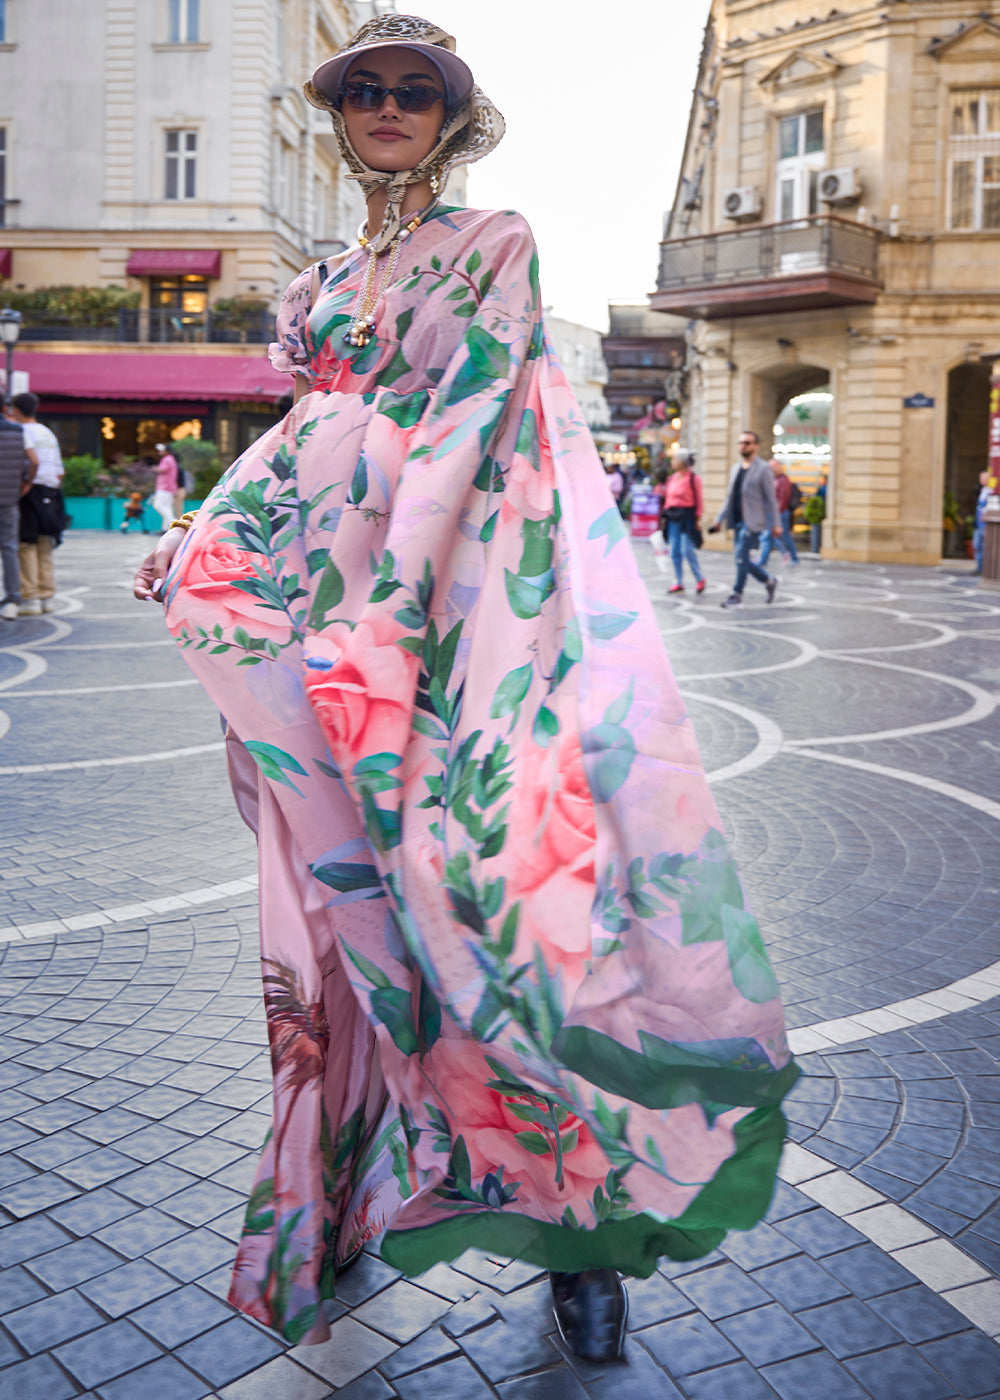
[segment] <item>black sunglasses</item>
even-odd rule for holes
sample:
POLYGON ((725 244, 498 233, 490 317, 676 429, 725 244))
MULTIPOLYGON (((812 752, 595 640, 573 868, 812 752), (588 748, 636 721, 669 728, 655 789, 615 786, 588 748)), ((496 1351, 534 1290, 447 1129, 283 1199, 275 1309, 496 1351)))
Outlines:
POLYGON ((360 110, 379 110, 389 95, 393 96, 400 110, 406 112, 424 112, 429 110, 438 99, 444 101, 444 94, 429 85, 409 84, 389 88, 368 80, 343 83, 339 95, 341 102, 346 101, 352 108, 360 110))

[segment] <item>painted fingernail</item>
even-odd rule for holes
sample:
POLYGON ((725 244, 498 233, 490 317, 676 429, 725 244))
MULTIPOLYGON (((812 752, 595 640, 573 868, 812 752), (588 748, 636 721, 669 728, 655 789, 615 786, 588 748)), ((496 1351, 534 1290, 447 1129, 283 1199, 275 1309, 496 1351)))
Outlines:
POLYGON ((152 587, 154 593, 160 589, 164 581, 161 577, 158 579, 154 580, 152 587))

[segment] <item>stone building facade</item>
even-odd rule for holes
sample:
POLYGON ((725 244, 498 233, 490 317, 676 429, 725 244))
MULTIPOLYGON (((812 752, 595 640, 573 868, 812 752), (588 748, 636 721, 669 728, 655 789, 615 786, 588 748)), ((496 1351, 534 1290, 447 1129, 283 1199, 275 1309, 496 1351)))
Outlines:
POLYGON ((700 451, 710 503, 721 498, 739 430, 752 426, 770 451, 773 425, 793 397, 829 392, 829 488, 823 552, 850 559, 932 563, 942 558, 945 492, 968 512, 987 453, 989 362, 1000 354, 1000 3, 996 0, 856 0, 840 10, 806 0, 712 0, 675 201, 667 226, 653 308, 692 318, 686 367, 691 440, 700 451))

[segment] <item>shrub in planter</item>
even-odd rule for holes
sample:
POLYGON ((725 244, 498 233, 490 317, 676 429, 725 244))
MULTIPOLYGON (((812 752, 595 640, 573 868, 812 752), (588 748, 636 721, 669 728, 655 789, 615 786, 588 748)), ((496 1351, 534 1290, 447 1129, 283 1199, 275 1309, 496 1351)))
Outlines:
POLYGON ((4 293, 5 305, 20 311, 26 326, 56 325, 95 328, 117 327, 119 308, 129 309, 139 307, 140 293, 117 286, 99 287, 54 286, 24 291, 11 290, 4 293))
POLYGON ((195 483, 193 494, 194 499, 204 500, 222 475, 225 469, 219 455, 217 447, 214 441, 190 437, 186 437, 175 441, 172 445, 174 453, 181 468, 192 473, 195 483))
POLYGON ((103 459, 87 454, 65 457, 63 461, 64 473, 61 488, 66 497, 84 497, 96 494, 95 485, 97 478, 105 473, 103 459))

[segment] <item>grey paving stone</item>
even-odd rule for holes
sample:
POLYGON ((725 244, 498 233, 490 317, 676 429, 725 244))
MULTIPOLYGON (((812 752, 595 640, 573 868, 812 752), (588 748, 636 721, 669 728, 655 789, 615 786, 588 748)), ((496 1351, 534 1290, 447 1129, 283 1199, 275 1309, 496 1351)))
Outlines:
POLYGON ((20 1265, 16 1265, 0 1273, 0 1318, 7 1313, 26 1306, 47 1296, 46 1289, 20 1265))
POLYGON ((381 1372, 390 1379, 406 1374, 458 1354, 459 1348, 455 1341, 437 1328, 430 1328, 423 1334, 394 1353, 381 1363, 381 1372))
POLYGON ((112 1318, 121 1317, 143 1304, 170 1292, 176 1288, 176 1280, 145 1260, 136 1260, 119 1268, 97 1276, 80 1285, 80 1291, 112 1318))
POLYGON ((100 1188, 50 1211, 49 1217, 77 1235, 87 1235, 136 1211, 135 1203, 107 1188, 100 1188))
POLYGON ((899 1343, 899 1333, 889 1326, 874 1312, 857 1299, 848 1298, 799 1312, 796 1317, 822 1344, 834 1356, 841 1359, 899 1343))
MULTIPOLYGON (((685 1391, 691 1400, 774 1400, 775 1392, 765 1382, 757 1371, 744 1361, 739 1361, 717 1369, 706 1371, 685 1379, 685 1391)), ((656 1392, 651 1391, 650 1400, 656 1392)))
POLYGON ((390 1337, 398 1343, 408 1342, 440 1318, 449 1308, 447 1301, 402 1279, 391 1285, 388 1289, 353 1310, 353 1315, 357 1321, 390 1337))
POLYGON ((184 1285, 130 1314, 130 1320, 170 1351, 233 1316, 231 1308, 210 1295, 196 1285, 184 1285))
POLYGON ((336 1280, 336 1297, 349 1307, 353 1307, 367 1300, 400 1278, 400 1272, 366 1252, 357 1261, 345 1274, 336 1280))
POLYGON ((22 1181, 0 1190, 0 1207, 13 1217, 22 1218, 31 1216, 75 1197, 80 1193, 76 1187, 52 1172, 38 1174, 28 1180, 22 1181))
MULTIPOLYGON (((871 1392, 863 1391, 859 1386, 835 1360, 826 1353, 819 1352, 794 1358, 764 1368, 760 1373, 761 1377, 784 1400, 804 1400, 808 1397, 834 1397, 838 1400, 870 1400, 871 1392)), ((893 1399, 900 1400, 909 1393, 901 1390, 893 1399)), ((890 1394, 883 1393, 877 1400, 890 1400, 890 1394)))
POLYGON ((768 1266, 753 1273, 753 1279, 785 1307, 793 1312, 845 1296, 849 1290, 841 1281, 809 1257, 800 1255, 768 1266))
POLYGON ((728 1262, 699 1272, 685 1275, 677 1280, 676 1289, 685 1295, 710 1319, 714 1321, 747 1309, 756 1308, 769 1301, 767 1294, 740 1269, 728 1262))
POLYGON ((15 1400, 68 1400, 80 1394, 77 1387, 48 1355, 40 1355, 7 1368, 0 1375, 4 1387, 15 1400))
POLYGON ((202 1400, 210 1391, 210 1387, 170 1356, 161 1358, 99 1387, 98 1392, 102 1400, 202 1400))
POLYGON ((719 1366, 726 1362, 738 1359, 739 1354, 714 1325, 697 1314, 690 1314, 643 1330, 642 1343, 651 1352, 657 1362, 673 1376, 683 1378, 693 1373, 719 1366))
POLYGON ((983 1396, 996 1393, 1000 1382, 1000 1347, 981 1333, 969 1332, 950 1340, 928 1343, 919 1348, 921 1356, 938 1370, 962 1396, 983 1396))
POLYGON ((461 1348, 493 1385, 551 1365, 557 1357, 547 1338, 501 1321, 498 1321, 465 1335, 460 1342, 461 1348))
POLYGON ((759 1367, 816 1349, 815 1339, 785 1310, 775 1302, 765 1306, 720 1320, 718 1327, 730 1341, 734 1343, 753 1365, 759 1367))
POLYGON ((115 1183, 117 1191, 144 1205, 154 1205, 186 1188, 198 1184, 198 1178, 180 1169, 161 1162, 154 1162, 121 1178, 115 1183))
POLYGON ((18 1309, 4 1317, 4 1325, 24 1351, 30 1355, 49 1350, 64 1341, 101 1326, 103 1319, 93 1306, 74 1289, 18 1309))
POLYGON ((588 1400, 587 1392, 573 1374, 565 1370, 553 1370, 534 1376, 519 1378, 517 1381, 499 1385, 498 1392, 504 1400, 588 1400))
POLYGON ((136 1212, 123 1219, 96 1232, 96 1237, 111 1248, 129 1258, 137 1258, 150 1252, 159 1246, 184 1234, 186 1229, 179 1221, 151 1207, 136 1212))
POLYGON ((28 1266, 33 1274, 54 1291, 62 1291, 108 1270, 120 1266, 123 1262, 121 1257, 95 1240, 85 1238, 29 1261, 28 1266))
POLYGON ((245 1211, 245 1197, 210 1181, 202 1181, 192 1185, 160 1201, 160 1209, 191 1225, 200 1225, 213 1220, 227 1211, 238 1207, 245 1211))
POLYGON ((491 1389, 465 1358, 460 1357, 395 1380, 395 1389, 402 1400, 494 1400, 491 1389))
POLYGON ((55 1359, 85 1388, 93 1388, 160 1356, 160 1349, 127 1321, 121 1320, 98 1328, 77 1339, 59 1347, 54 1353, 55 1359))
MULTIPOLYGON (((339 1400, 389 1400, 398 1395, 380 1375, 372 1372, 336 1392, 339 1400)), ((293 1400, 293 1396, 288 1399, 293 1400)))
POLYGON ((734 1231, 728 1235, 720 1248, 724 1254, 742 1268, 749 1270, 801 1253, 799 1246, 793 1243, 783 1234, 765 1223, 761 1223, 750 1232, 734 1231))
POLYGON ((946 1301, 923 1285, 917 1285, 869 1299, 869 1306, 908 1341, 914 1343, 928 1341, 966 1330, 969 1324, 967 1319, 946 1301))
POLYGON ((441 1324, 443 1330, 454 1338, 461 1338, 491 1321, 498 1315, 496 1306, 488 1297, 476 1295, 452 1307, 443 1318, 441 1324))
POLYGON ((240 1317, 234 1317, 219 1326, 176 1348, 176 1357, 194 1372, 203 1377, 215 1388, 219 1388, 283 1353, 285 1349, 283 1344, 240 1317))
POLYGON ((149 1253, 149 1260, 183 1282, 190 1282, 207 1274, 222 1265, 231 1265, 235 1252, 231 1242, 208 1229, 202 1228, 189 1231, 149 1253))
POLYGON ((905 1396, 907 1400, 953 1400, 954 1393, 951 1385, 912 1348, 900 1346, 848 1360, 845 1364, 867 1392, 877 1400, 890 1400, 894 1397, 905 1396))

